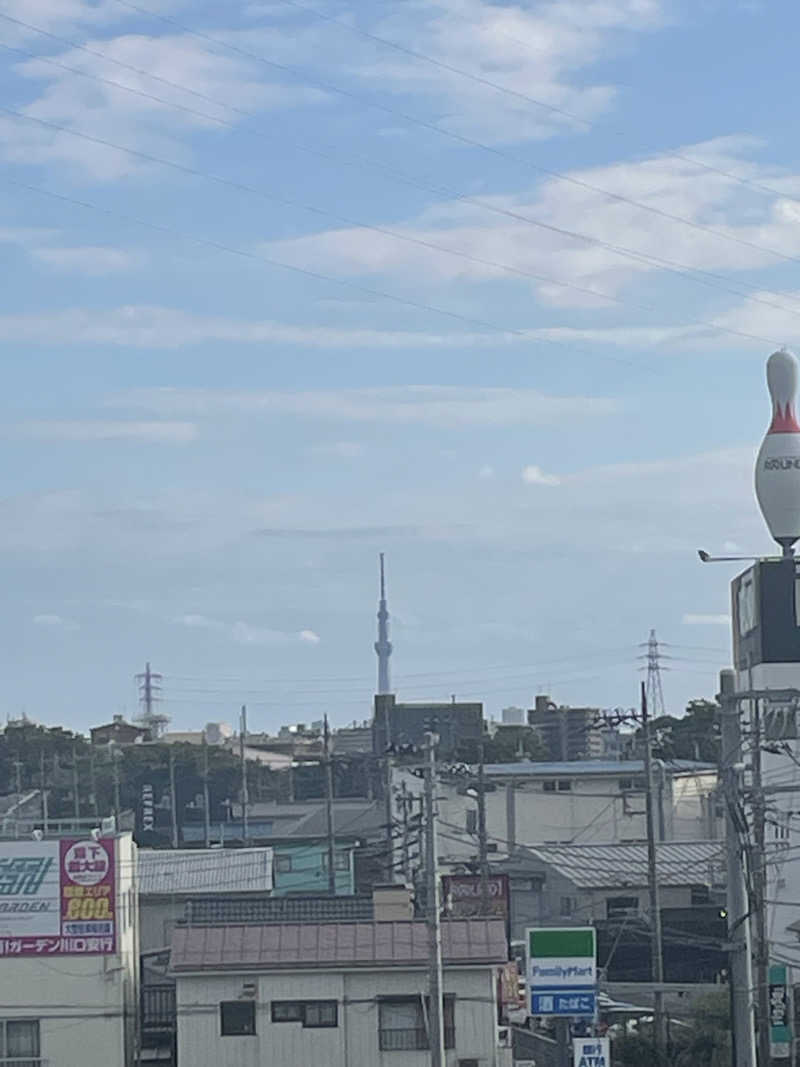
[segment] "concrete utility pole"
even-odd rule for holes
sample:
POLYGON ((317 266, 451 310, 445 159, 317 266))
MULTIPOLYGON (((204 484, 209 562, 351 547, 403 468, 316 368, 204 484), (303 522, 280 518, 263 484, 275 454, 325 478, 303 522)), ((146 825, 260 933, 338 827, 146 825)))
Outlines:
POLYGON ((729 960, 729 980, 731 984, 731 1003, 734 1067, 756 1067, 752 964, 751 955, 748 901, 744 873, 745 858, 742 837, 746 830, 741 807, 741 796, 738 766, 742 759, 741 725, 738 704, 735 697, 735 674, 731 669, 720 672, 721 735, 720 774, 725 802, 725 830, 727 873, 727 897, 729 960))
POLYGON ((431 1067, 445 1067, 443 1012, 443 987, 440 903, 440 888, 436 826, 435 795, 438 784, 435 749, 439 736, 429 731, 426 735, 426 753, 424 790, 426 825, 426 851, 427 911, 429 946, 429 1042, 431 1067))
POLYGON ((478 831, 481 916, 486 917, 489 913, 490 906, 489 885, 489 869, 486 821, 485 772, 484 749, 483 735, 479 743, 478 784, 478 831))
POLYGON ((203 739, 203 796, 204 818, 204 843, 206 848, 210 848, 210 809, 209 786, 209 760, 208 745, 206 737, 204 732, 203 739))
POLYGON ((177 802, 175 772, 175 764, 174 747, 170 744, 168 753, 169 767, 170 803, 171 827, 171 840, 173 849, 178 849, 179 843, 177 812, 177 802))
POLYGON ((752 905, 751 910, 755 924, 755 980, 756 984, 758 1029, 757 1034, 759 1067, 769 1067, 771 1060, 770 1037, 769 966, 769 942, 767 932, 766 898, 765 817, 765 799, 763 790, 761 749, 762 739, 760 700, 756 698, 752 703, 752 784, 753 846, 751 852, 752 905))
POLYGON ((665 1048, 663 993, 660 988, 664 983, 662 935, 657 863, 651 744, 646 683, 641 683, 641 712, 646 788, 646 815, 651 951, 651 978, 655 985, 654 994, 653 1035, 657 1054, 661 1055, 665 1048))
POLYGON ((330 748, 330 734, 327 713, 324 717, 324 765, 326 822, 328 875, 328 892, 331 897, 336 896, 335 841, 333 801, 334 795, 333 769, 330 748))
POLYGON ((43 748, 40 753, 40 773, 41 803, 41 813, 43 825, 43 830, 46 836, 49 828, 48 803, 48 796, 46 788, 45 761, 45 754, 43 748))
POLYGON ((115 830, 119 830, 120 815, 121 811, 120 790, 119 760, 122 754, 113 740, 109 742, 108 748, 111 757, 112 771, 113 795, 115 830))
POLYGON ((72 781, 73 803, 73 811, 76 822, 80 819, 79 777, 78 773, 77 750, 73 743, 72 750, 72 781))
POLYGON ((383 774, 385 837, 385 881, 390 884, 393 880, 394 866, 394 819, 392 789, 392 766, 390 756, 393 744, 388 706, 384 702, 383 711, 383 716, 386 750, 383 757, 383 774))
POLYGON ((240 746, 241 780, 242 822, 242 835, 243 843, 246 844, 249 838, 249 816, 248 812, 249 802, 249 796, 247 775, 246 756, 247 712, 246 706, 242 704, 240 719, 240 746))

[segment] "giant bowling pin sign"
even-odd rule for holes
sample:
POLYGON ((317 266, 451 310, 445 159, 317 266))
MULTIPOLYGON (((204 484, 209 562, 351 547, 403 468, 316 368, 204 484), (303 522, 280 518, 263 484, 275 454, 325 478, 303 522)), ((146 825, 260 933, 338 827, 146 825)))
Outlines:
POLYGON ((772 420, 758 454, 755 472, 755 489, 760 508, 773 539, 782 546, 784 555, 792 555, 792 546, 800 537, 800 424, 797 419, 796 402, 798 379, 798 365, 796 357, 784 348, 770 356, 767 362, 767 381, 772 403, 772 420))

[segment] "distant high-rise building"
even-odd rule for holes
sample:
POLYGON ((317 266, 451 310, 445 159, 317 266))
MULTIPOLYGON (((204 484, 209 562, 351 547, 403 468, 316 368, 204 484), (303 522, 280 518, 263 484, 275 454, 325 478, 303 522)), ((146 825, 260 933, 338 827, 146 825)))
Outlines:
POLYGON ((390 658, 393 648, 389 638, 389 615, 386 596, 385 569, 384 553, 380 553, 380 597, 378 615, 378 638, 374 646, 378 659, 378 679, 377 694, 387 694, 391 692, 390 671, 390 658))
POLYGON ((461 741, 479 741, 483 731, 483 705, 478 702, 397 703, 394 694, 376 695, 373 725, 373 750, 376 755, 382 755, 389 745, 400 746, 415 746, 420 749, 425 745, 425 732, 433 730, 440 736, 437 750, 440 757, 445 759, 455 756, 461 741))
POLYGON ((528 711, 528 724, 536 728, 547 750, 547 759, 554 761, 568 761, 601 758, 605 755, 604 726, 599 709, 587 707, 561 707, 552 702, 548 696, 536 696, 534 708, 528 711))

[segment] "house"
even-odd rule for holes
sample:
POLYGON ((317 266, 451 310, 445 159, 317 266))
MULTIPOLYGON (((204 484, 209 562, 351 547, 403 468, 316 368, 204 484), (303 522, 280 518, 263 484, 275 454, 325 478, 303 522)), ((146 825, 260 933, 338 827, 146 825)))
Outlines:
POLYGON ((140 922, 140 947, 144 954, 168 948, 175 924, 185 919, 188 902, 192 899, 220 894, 237 901, 272 892, 273 857, 271 848, 246 848, 239 849, 140 850, 138 856, 138 887, 140 922))
POLYGON ((151 740, 151 734, 148 728, 126 722, 122 715, 116 713, 110 723, 91 728, 90 732, 91 744, 96 746, 108 744, 112 742, 124 745, 144 742, 151 740))
POLYGON ((0 1009, 0 1063, 21 1067, 56 1067, 61 1064, 88 1067, 134 1067, 136 1052, 136 1021, 139 991, 138 916, 133 886, 137 850, 129 833, 105 836, 63 837, 0 841, 0 890, 4 907, 0 915, 0 972, 2 976, 2 1005, 0 1009))
MULTIPOLYGON (((328 885, 327 821, 324 801, 311 801, 288 804, 254 803, 248 806, 247 843, 271 847, 274 853, 273 888, 274 895, 325 893, 328 885)), ((374 881, 368 870, 360 875, 357 853, 361 854, 363 846, 379 842, 383 848, 385 817, 382 804, 373 801, 351 800, 335 800, 333 806, 336 893, 349 895, 355 893, 359 884, 374 881)), ((235 817, 225 822, 212 824, 210 841, 217 844, 236 844, 244 840, 244 826, 241 817, 235 817)), ((203 826, 187 824, 183 830, 184 842, 203 841, 203 826)))
MULTIPOLYGON (((530 926, 594 925, 598 933, 598 965, 606 970, 609 981, 640 982, 650 981, 649 940, 649 889, 647 844, 541 846, 516 850, 514 857, 495 867, 509 876, 512 940, 520 942, 530 926)), ((656 843, 656 857, 663 934, 665 979, 670 982, 713 982, 726 965, 727 924, 724 913, 726 875, 724 843, 719 841, 656 843)))
MULTIPOLYGON (((551 763, 527 761, 485 766, 486 825, 491 859, 509 856, 519 847, 576 842, 581 844, 630 843, 646 841, 644 763, 640 760, 589 760, 551 763)), ((658 765, 655 791, 657 832, 662 841, 704 841, 721 837, 721 812, 717 792, 717 769, 710 764, 678 760, 658 765)), ((453 873, 475 861, 478 853, 476 768, 458 764, 442 772, 438 789, 440 820, 440 863, 445 873, 453 873)), ((399 826, 419 810, 423 786, 418 767, 399 765, 392 768, 393 814, 399 826)))
MULTIPOLYGON (((405 888, 397 887, 376 904, 374 921, 178 927, 173 934, 171 965, 177 983, 178 1061, 197 1067, 252 1067, 267 1062, 286 1066, 324 1064, 328 1067, 422 1067, 429 1062, 427 1027, 428 937, 426 923, 394 916, 411 914, 405 888)), ((443 922, 444 1018, 448 1067, 510 1067, 510 1050, 498 1048, 497 976, 507 959, 506 933, 502 920, 469 919, 443 922)))

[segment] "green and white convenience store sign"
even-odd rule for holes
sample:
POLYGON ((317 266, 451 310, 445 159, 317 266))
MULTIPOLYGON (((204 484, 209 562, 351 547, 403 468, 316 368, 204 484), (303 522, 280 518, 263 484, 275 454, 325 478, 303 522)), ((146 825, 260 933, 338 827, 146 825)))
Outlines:
POLYGON ((527 982, 531 1000, 530 1011, 533 1016, 553 1016, 595 1018, 597 1004, 596 981, 596 933, 594 927, 560 927, 530 928, 527 932, 527 982))

